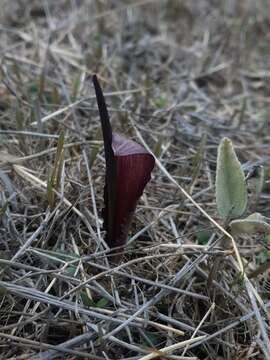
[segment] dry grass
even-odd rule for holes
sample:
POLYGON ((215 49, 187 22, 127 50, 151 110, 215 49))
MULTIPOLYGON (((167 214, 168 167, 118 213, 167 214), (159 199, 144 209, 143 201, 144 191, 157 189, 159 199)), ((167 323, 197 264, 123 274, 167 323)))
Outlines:
POLYGON ((0 19, 1 44, 0 125, 0 249, 1 278, 0 359, 154 359, 270 359, 269 334, 270 285, 266 273, 249 278, 240 271, 243 264, 245 274, 249 274, 269 258, 267 240, 260 237, 233 238, 225 248, 223 240, 226 232, 218 216, 215 203, 214 186, 217 144, 224 135, 231 138, 247 173, 253 165, 265 165, 266 179, 264 190, 256 204, 250 202, 250 209, 259 211, 266 216, 270 215, 269 187, 270 163, 269 148, 270 58, 270 1, 159 0, 33 1, 2 1, 0 19), (148 146, 157 156, 157 166, 137 209, 129 240, 125 248, 118 249, 124 255, 121 263, 112 265, 103 238, 101 211, 103 205, 104 159, 98 114, 92 85, 89 76, 96 72, 100 74, 114 128, 148 146), (54 169, 58 138, 63 130, 65 134, 64 161, 56 164, 58 177, 54 195, 48 194, 47 185, 54 169))

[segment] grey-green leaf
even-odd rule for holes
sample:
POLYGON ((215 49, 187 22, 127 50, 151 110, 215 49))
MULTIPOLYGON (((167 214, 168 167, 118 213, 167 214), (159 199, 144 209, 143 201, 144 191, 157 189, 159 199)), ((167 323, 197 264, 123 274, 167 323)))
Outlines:
POLYGON ((238 234, 242 233, 243 234, 255 234, 260 233, 269 234, 270 232, 270 218, 265 217, 259 213, 253 213, 246 218, 244 219, 240 219, 234 220, 230 222, 230 226, 233 233, 238 234))
POLYGON ((219 146, 217 160, 216 183, 216 201, 219 214, 225 220, 239 218, 244 212, 247 205, 247 188, 244 173, 234 150, 231 140, 227 138, 223 138, 219 146))

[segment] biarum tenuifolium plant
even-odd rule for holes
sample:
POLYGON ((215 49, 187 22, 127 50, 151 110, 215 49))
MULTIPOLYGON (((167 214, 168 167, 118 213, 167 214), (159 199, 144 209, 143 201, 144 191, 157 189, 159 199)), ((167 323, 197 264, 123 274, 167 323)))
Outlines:
POLYGON ((104 143, 106 170, 105 177, 104 200, 104 208, 102 214, 104 221, 104 230, 106 231, 105 240, 108 246, 112 248, 125 245, 131 221, 138 201, 151 177, 151 173, 155 164, 155 159, 145 148, 133 141, 123 136, 112 131, 108 112, 102 90, 96 75, 93 75, 93 80, 100 117, 104 143))
MULTIPOLYGON (((248 234, 250 235, 259 233, 270 234, 270 219, 258 213, 254 213, 244 218, 239 218, 246 212, 248 195, 247 185, 244 173, 233 147, 231 140, 227 138, 223 138, 219 146, 217 159, 216 182, 216 200, 218 212, 226 224, 230 227, 232 234, 248 234)), ((260 177, 257 180, 258 185, 256 189, 257 192, 261 192, 263 184, 263 170, 260 177)))

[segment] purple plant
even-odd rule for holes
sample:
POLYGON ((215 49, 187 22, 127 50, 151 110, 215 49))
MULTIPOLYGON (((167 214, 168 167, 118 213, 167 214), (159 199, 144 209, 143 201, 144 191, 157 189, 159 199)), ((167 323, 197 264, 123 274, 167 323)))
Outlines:
POLYGON ((93 75, 93 82, 95 89, 97 102, 101 121, 105 151, 106 169, 104 196, 105 209, 103 209, 104 229, 106 232, 105 240, 110 248, 121 246, 125 244, 127 238, 130 225, 138 200, 142 194, 145 187, 151 177, 151 172, 154 168, 155 162, 154 158, 145 148, 133 141, 113 132, 111 126, 107 109, 104 97, 96 75, 93 75))

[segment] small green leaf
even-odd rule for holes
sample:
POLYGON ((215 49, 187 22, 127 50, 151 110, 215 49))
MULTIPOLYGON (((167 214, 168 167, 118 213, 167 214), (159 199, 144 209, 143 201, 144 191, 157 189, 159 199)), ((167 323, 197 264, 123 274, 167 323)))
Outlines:
POLYGON ((165 96, 163 96, 165 97, 161 96, 157 98, 153 101, 156 108, 160 109, 165 108, 167 104, 167 100, 165 96))
POLYGON ((60 186, 61 178, 62 171, 64 162, 64 132, 61 132, 58 141, 56 154, 53 168, 51 174, 48 175, 47 184, 47 200, 50 207, 53 208, 55 201, 55 195, 54 190, 58 191, 60 186))
POLYGON ((84 291, 84 290, 80 292, 81 298, 84 305, 87 306, 99 308, 103 308, 108 304, 108 300, 106 298, 102 298, 96 302, 93 301, 95 300, 90 299, 86 291, 84 291))
POLYGON ((270 246, 270 234, 267 234, 265 238, 265 240, 268 246, 269 244, 270 246))
POLYGON ((60 168, 61 162, 61 157, 64 150, 64 141, 65 141, 64 137, 64 133, 62 130, 61 132, 58 139, 56 154, 55 159, 52 177, 54 183, 56 178, 57 178, 57 174, 62 171, 61 170, 60 168))
POLYGON ((249 279, 256 278, 260 275, 266 272, 270 267, 270 260, 269 262, 270 256, 270 251, 263 252, 262 250, 256 257, 256 262, 259 266, 254 270, 248 273, 248 277, 249 279))
POLYGON ((241 165, 234 151, 232 143, 228 138, 223 138, 218 149, 216 179, 216 201, 219 214, 225 220, 239 218, 244 212, 247 205, 247 190, 244 173, 241 167, 241 165))
POLYGON ((196 238, 199 245, 203 245, 207 244, 212 234, 213 233, 209 230, 204 229, 200 230, 196 233, 196 238))
POLYGON ((75 77, 72 84, 72 91, 71 100, 74 101, 75 101, 79 92, 80 87, 81 83, 82 73, 81 70, 75 77))
POLYGON ((234 220, 230 222, 230 226, 232 230, 233 233, 240 233, 251 234, 262 233, 269 234, 270 232, 270 218, 265 217, 259 213, 253 213, 246 218, 244 219, 240 219, 234 220))
POLYGON ((77 268, 74 266, 69 266, 64 270, 65 274, 66 274, 73 277, 75 275, 77 268))
POLYGON ((64 164, 64 151, 62 151, 62 152, 59 159, 57 172, 55 182, 55 186, 57 190, 60 188, 61 182, 62 171, 64 164))
POLYGON ((153 151, 156 157, 159 157, 160 156, 162 151, 163 137, 160 135, 159 134, 157 141, 155 145, 155 147, 153 151))
POLYGON ((160 343, 161 339, 160 333, 156 333, 148 331, 145 331, 145 335, 146 335, 142 340, 142 345, 146 346, 146 347, 158 345, 160 343))
POLYGON ((91 299, 88 297, 90 296, 88 296, 86 291, 81 291, 80 294, 83 304, 88 307, 93 307, 95 306, 95 302, 91 299))
MULTIPOLYGON (((260 251, 256 256, 256 264, 260 266, 259 267, 260 269, 262 265, 264 267, 266 262, 267 263, 270 264, 269 260, 270 256, 269 251, 260 251)), ((251 274, 248 274, 248 277, 251 278, 256 276, 254 275, 252 271, 251 274)), ((257 272, 255 269, 254 272, 256 271, 257 274, 257 272)))
POLYGON ((95 305, 95 307, 99 308, 103 308, 108 304, 108 300, 105 298, 101 298, 95 305))

